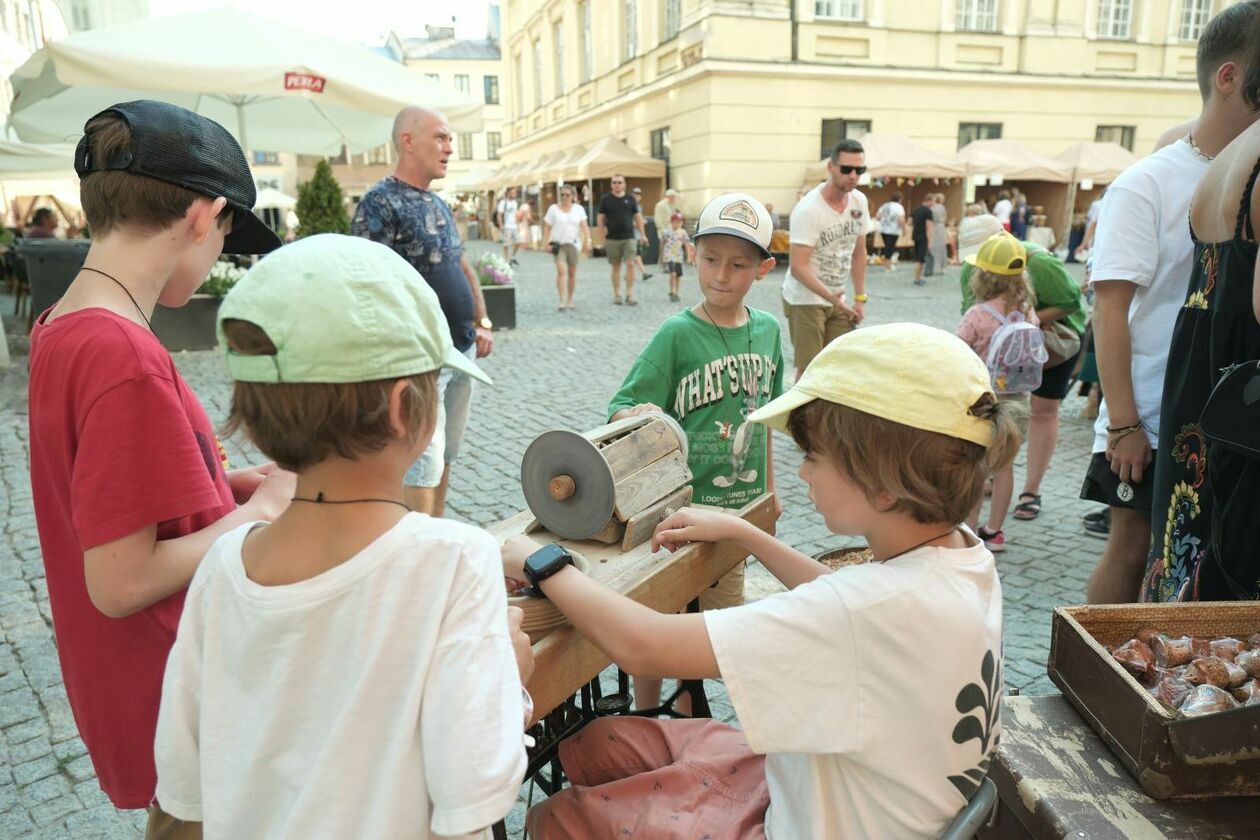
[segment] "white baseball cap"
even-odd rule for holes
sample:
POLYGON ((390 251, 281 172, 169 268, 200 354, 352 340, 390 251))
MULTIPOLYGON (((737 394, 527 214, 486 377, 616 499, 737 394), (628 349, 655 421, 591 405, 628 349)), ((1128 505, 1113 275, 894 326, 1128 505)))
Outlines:
POLYGON ((984 243, 992 237, 1005 231, 1001 221, 991 214, 986 213, 971 218, 972 222, 964 227, 960 225, 957 247, 959 259, 963 259, 977 254, 984 243))
POLYGON ((711 234, 724 234, 743 239, 756 245, 767 259, 771 255, 769 249, 773 232, 773 224, 769 213, 760 201, 745 193, 728 193, 711 200, 704 208, 698 221, 695 239, 711 234))

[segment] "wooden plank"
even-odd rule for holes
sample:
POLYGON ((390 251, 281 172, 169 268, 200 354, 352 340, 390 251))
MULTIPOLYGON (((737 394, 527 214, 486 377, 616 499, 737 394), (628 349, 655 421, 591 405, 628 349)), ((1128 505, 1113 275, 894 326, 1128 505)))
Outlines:
POLYGON ((625 434, 629 431, 648 422, 652 418, 642 416, 626 417, 584 433, 582 435, 597 446, 604 442, 625 434))
POLYGON ((593 535, 590 540, 608 545, 616 544, 622 541, 625 526, 613 516, 602 530, 593 535))
POLYGON ((625 524, 624 538, 621 543, 622 550, 627 551, 649 540, 659 523, 680 509, 690 504, 693 494, 693 488, 688 485, 629 519, 625 524))
POLYGON ((614 482, 618 482, 680 449, 680 445, 676 435, 668 423, 660 420, 653 421, 604 447, 601 452, 612 473, 614 482))
POLYGON ((616 502, 614 512, 617 518, 624 522, 651 505, 691 482, 692 475, 681 452, 676 451, 670 455, 643 468, 617 483, 615 487, 616 502))

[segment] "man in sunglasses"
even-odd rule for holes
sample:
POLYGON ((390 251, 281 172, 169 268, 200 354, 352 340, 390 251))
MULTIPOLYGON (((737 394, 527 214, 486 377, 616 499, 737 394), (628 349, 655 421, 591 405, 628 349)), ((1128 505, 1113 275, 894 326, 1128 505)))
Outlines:
POLYGON ((856 187, 865 170, 864 149, 857 140, 844 139, 835 147, 828 164, 828 180, 804 195, 790 215, 790 269, 784 281, 782 294, 792 343, 797 377, 820 350, 837 337, 854 329, 864 317, 867 250, 865 241, 870 219, 867 198, 856 187), (853 286, 853 303, 848 304, 847 287, 851 277, 853 286))

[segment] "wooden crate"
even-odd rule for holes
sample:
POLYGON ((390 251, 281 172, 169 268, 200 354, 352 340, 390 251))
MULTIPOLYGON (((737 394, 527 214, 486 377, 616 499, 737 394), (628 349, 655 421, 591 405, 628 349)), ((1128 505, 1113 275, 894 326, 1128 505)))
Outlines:
POLYGON ((1196 718, 1182 718, 1161 704, 1105 650, 1133 638, 1140 628, 1150 626, 1171 634, 1209 638, 1232 636, 1245 639, 1260 630, 1260 603, 1249 602, 1199 603, 1057 607, 1054 611, 1048 674, 1065 696, 1104 741, 1147 794, 1157 799, 1260 795, 1260 707, 1248 707, 1196 718))

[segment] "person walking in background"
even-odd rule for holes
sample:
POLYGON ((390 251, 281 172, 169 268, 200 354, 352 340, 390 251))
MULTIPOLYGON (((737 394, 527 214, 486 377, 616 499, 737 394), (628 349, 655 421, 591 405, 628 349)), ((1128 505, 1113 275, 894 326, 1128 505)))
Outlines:
POLYGON ((660 236, 661 264, 665 266, 669 277, 669 297, 672 302, 680 302, 680 285, 685 263, 695 264, 695 250, 690 237, 684 229, 684 217, 682 213, 675 212, 671 218, 670 227, 660 236))
POLYGON ((1013 204, 1011 200, 1011 193, 1007 190, 1001 190, 995 203, 992 210, 993 215, 999 219, 1008 232, 1011 228, 1011 214, 1013 210, 1013 204))
POLYGON ((772 229, 777 230, 782 228, 780 215, 775 211, 773 203, 765 203, 765 207, 770 216, 772 225, 772 229))
POLYGON ((929 274, 944 274, 948 259, 945 196, 941 193, 937 193, 933 195, 932 214, 932 232, 930 242, 930 252, 931 262, 929 274))
POLYGON ((506 192, 505 197, 499 200, 496 207, 496 224, 500 231, 501 242, 505 259, 512 265, 517 265, 516 255, 519 249, 521 240, 519 226, 519 204, 516 198, 516 191, 515 187, 509 187, 506 192))
POLYGON ((47 207, 40 207, 33 213, 31 224, 24 233, 25 238, 32 239, 55 238, 55 233, 59 225, 59 221, 55 213, 47 207))
POLYGON ((548 208, 543 219, 543 239, 547 241, 555 260, 558 309, 562 311, 575 308, 574 297, 580 249, 583 254, 590 254, 591 240, 585 209, 574 202, 574 187, 567 185, 560 188, 559 201, 548 208))
POLYGON ((902 202, 902 193, 894 192, 888 201, 879 208, 877 215, 877 223, 882 241, 882 248, 881 255, 887 271, 894 271, 894 258, 897 253, 897 243, 904 230, 906 222, 906 212, 902 202))
POLYGON ((932 208, 934 204, 934 195, 930 193, 924 196, 922 203, 913 210, 911 214, 914 255, 916 265, 914 283, 920 286, 925 285, 924 277, 929 259, 929 246, 934 224, 934 214, 932 208))
POLYGON ((1010 230, 1013 236, 1020 241, 1025 240, 1030 222, 1030 209, 1025 195, 1019 189, 1013 189, 1012 208, 1010 230))
POLYGON ((654 208, 653 217, 659 238, 670 226, 670 221, 675 211, 678 192, 672 188, 666 190, 663 198, 658 201, 654 208))
POLYGON ((866 300, 866 232, 869 226, 869 210, 865 195, 855 187, 866 169, 864 150, 859 141, 846 139, 838 143, 827 164, 828 180, 809 192, 793 209, 790 219, 790 267, 781 289, 794 353, 794 363, 798 378, 813 358, 834 339, 856 328, 864 318, 866 300), (852 306, 846 300, 849 279, 853 284, 854 296, 852 306))
MULTIPOLYGON (((648 240, 645 228, 640 237, 636 238, 635 249, 635 264, 643 280, 650 279, 653 275, 647 271, 642 257, 643 250, 648 246, 648 240)), ((642 191, 640 187, 636 187, 630 192, 635 201, 638 212, 642 217, 642 191)), ((658 228, 657 232, 658 240, 662 231, 658 228)))
POLYGON ((597 225, 610 266, 610 275, 613 291, 613 304, 622 306, 621 283, 621 271, 624 264, 626 275, 626 294, 625 303, 631 306, 638 305, 634 295, 634 277, 637 236, 643 235, 644 223, 638 204, 628 192, 624 175, 616 174, 611 178, 611 192, 603 196, 598 206, 597 225))
POLYGON ((541 233, 536 237, 534 231, 534 216, 532 202, 528 197, 520 202, 517 214, 518 228, 522 240, 527 248, 532 250, 537 248, 537 243, 541 233))

